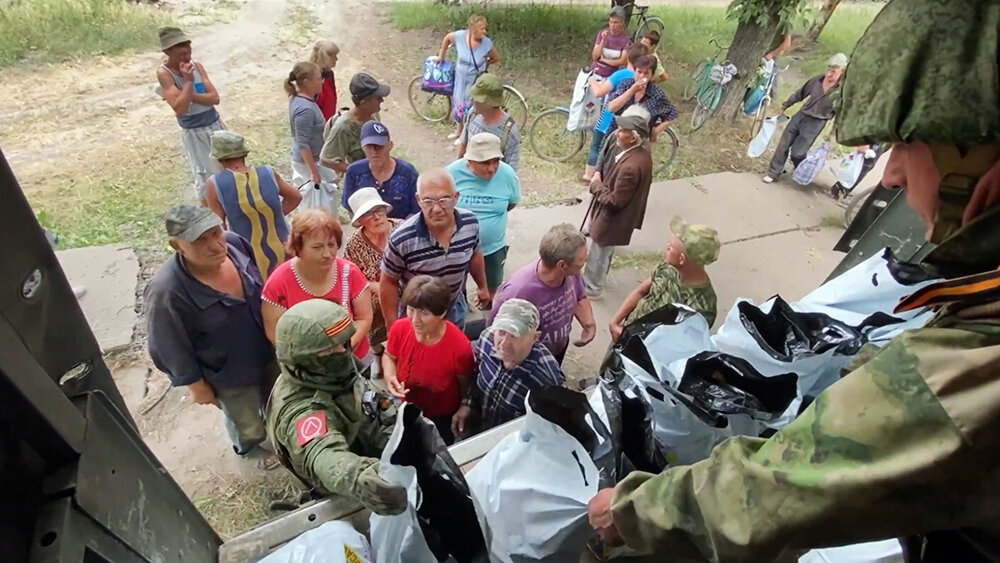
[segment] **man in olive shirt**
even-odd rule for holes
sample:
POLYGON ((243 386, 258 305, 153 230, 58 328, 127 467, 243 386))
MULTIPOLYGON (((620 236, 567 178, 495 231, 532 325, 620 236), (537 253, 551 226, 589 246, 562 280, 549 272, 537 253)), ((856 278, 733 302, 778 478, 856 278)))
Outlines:
POLYGON ((369 74, 361 72, 354 75, 349 86, 354 107, 335 118, 325 135, 325 141, 321 151, 320 158, 322 164, 336 171, 341 177, 351 163, 365 158, 360 142, 361 128, 364 123, 372 119, 380 110, 385 97, 390 94, 390 87, 380 83, 369 74))
POLYGON ((669 224, 673 233, 664 255, 664 260, 651 275, 628 295, 611 320, 609 327, 613 340, 617 341, 622 332, 624 326, 665 305, 676 303, 688 306, 704 316, 710 328, 714 324, 717 313, 717 299, 705 266, 717 260, 721 246, 716 231, 704 225, 688 224, 679 217, 674 217, 669 224))

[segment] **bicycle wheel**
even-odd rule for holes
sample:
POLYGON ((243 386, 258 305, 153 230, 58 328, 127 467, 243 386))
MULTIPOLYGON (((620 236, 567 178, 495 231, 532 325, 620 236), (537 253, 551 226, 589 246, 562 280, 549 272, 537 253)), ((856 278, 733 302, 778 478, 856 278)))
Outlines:
POLYGON ((701 128, 708 119, 714 112, 719 100, 721 97, 722 86, 717 83, 712 83, 698 97, 696 107, 692 113, 691 132, 696 131, 701 128))
POLYGON ((430 122, 440 122, 448 118, 451 113, 451 97, 447 95, 423 91, 421 88, 421 81, 422 77, 418 75, 410 83, 408 87, 408 96, 409 102, 415 113, 423 119, 430 122))
POLYGON ((586 131, 568 131, 566 127, 570 112, 565 108, 552 108, 541 113, 533 121, 528 132, 532 149, 542 159, 553 162, 562 162, 568 160, 580 152, 585 143, 586 131))
POLYGON ((760 101, 751 124, 750 137, 752 140, 757 135, 761 128, 767 113, 767 109, 771 100, 769 95, 765 95, 760 101))
POLYGON ((682 99, 684 101, 688 101, 694 98, 701 86, 701 84, 704 74, 711 65, 711 59, 706 59, 700 63, 691 74, 691 80, 685 87, 682 99))
POLYGON ((654 178, 666 172, 676 156, 679 145, 678 137, 672 128, 668 126, 664 131, 660 133, 656 143, 652 143, 652 156, 654 164, 653 174, 654 178))
POLYGON ((844 224, 846 228, 853 222, 864 203, 872 194, 877 186, 875 185, 862 190, 852 191, 849 201, 845 209, 844 216, 844 224))
POLYGON ((633 42, 638 43, 643 34, 649 31, 656 31, 662 38, 665 25, 660 18, 655 16, 644 18, 644 19, 634 35, 633 42))
POLYGON ((528 109, 526 101, 523 95, 515 88, 509 85, 504 85, 503 104, 503 108, 506 113, 515 120, 520 131, 524 131, 528 118, 528 109))

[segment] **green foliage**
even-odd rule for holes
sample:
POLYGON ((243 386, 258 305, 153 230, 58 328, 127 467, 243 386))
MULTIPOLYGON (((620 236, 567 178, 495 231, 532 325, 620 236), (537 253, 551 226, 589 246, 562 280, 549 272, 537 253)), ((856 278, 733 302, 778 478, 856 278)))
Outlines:
POLYGON ((790 29, 807 25, 813 20, 813 12, 808 0, 733 0, 727 11, 727 17, 741 23, 755 23, 761 26, 767 26, 773 13, 778 17, 778 28, 790 29))
POLYGON ((0 66, 6 66, 21 61, 47 61, 71 59, 83 56, 112 54, 135 48, 155 48, 157 44, 156 27, 170 22, 170 16, 148 5, 128 3, 123 0, 0 0, 0 66))

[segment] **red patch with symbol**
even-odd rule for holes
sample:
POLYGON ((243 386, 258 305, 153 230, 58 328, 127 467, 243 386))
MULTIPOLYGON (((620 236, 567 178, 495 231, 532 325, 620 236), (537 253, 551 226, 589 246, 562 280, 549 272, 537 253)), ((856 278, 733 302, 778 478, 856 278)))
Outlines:
POLYGON ((296 420, 297 439, 299 446, 304 446, 310 441, 327 433, 326 417, 324 412, 315 412, 296 420))

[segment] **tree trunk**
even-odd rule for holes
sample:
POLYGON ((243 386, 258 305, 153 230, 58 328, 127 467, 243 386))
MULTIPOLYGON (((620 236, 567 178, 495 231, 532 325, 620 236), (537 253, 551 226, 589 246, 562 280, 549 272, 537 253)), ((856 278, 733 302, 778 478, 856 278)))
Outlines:
POLYGON ((841 0, 825 0, 818 16, 806 33, 806 37, 810 42, 815 43, 825 27, 837 6, 840 4, 841 0))
POLYGON ((739 74, 726 87, 716 115, 730 122, 734 121, 741 112, 743 98, 746 89, 755 76, 761 60, 777 37, 777 32, 779 21, 777 14, 778 2, 774 0, 772 8, 772 15, 763 26, 755 21, 739 23, 726 57, 737 67, 739 74))

